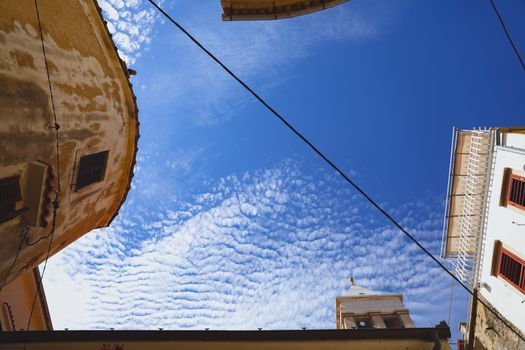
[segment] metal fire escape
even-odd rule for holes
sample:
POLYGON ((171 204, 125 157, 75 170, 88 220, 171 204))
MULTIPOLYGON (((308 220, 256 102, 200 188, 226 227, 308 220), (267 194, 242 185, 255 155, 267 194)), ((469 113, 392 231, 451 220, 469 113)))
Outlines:
POLYGON ((458 252, 456 261, 454 263, 455 273, 463 282, 473 285, 477 280, 476 276, 479 269, 479 264, 482 260, 482 246, 485 221, 485 213, 487 197, 487 182, 489 178, 492 148, 493 132, 486 130, 473 130, 471 136, 469 150, 464 183, 465 184, 461 223, 459 233, 458 252))

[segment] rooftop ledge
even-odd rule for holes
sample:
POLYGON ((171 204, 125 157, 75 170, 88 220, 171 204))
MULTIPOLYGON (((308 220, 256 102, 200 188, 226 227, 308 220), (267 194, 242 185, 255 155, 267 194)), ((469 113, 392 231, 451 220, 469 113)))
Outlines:
MULTIPOLYGON (((371 329, 331 330, 267 330, 255 331, 235 330, 231 331, 217 330, 191 330, 187 331, 159 330, 139 330, 89 331, 30 331, 4 332, 0 333, 0 344, 23 344, 53 343, 53 344, 83 342, 133 342, 256 342, 271 342, 340 341, 374 339, 410 339, 431 341, 436 339, 443 340, 450 338, 450 328, 443 322, 434 328, 371 329)), ((1 350, 4 345, 0 345, 1 350)))

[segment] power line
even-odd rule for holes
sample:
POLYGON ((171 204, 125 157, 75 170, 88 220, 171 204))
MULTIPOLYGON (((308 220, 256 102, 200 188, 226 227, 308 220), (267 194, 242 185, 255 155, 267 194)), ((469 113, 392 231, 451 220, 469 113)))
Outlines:
POLYGON ((525 64, 520 54, 511 37, 501 16, 493 0, 489 0, 492 6, 492 8, 498 18, 503 30, 518 59, 520 64, 524 71, 525 71, 525 64))
POLYGON ((486 303, 477 296, 457 277, 446 267, 411 234, 403 227, 384 209, 369 195, 332 161, 326 156, 303 135, 281 115, 224 64, 174 19, 153 0, 148 0, 155 8, 190 39, 194 43, 200 48, 214 61, 219 65, 233 78, 247 90, 287 127, 308 146, 332 168, 350 185, 357 191, 384 216, 427 255, 442 269, 461 285, 469 294, 475 298, 493 314, 497 318, 521 339, 525 341, 525 339, 516 331, 486 303))
MULTIPOLYGON (((60 161, 59 138, 59 124, 57 123, 57 119, 53 92, 50 78, 49 67, 45 48, 40 16, 38 5, 38 0, 34 0, 35 8, 38 21, 40 37, 45 64, 49 90, 51 99, 52 109, 54 120, 54 124, 51 128, 55 129, 56 151, 57 183, 58 190, 55 193, 55 197, 52 203, 53 207, 52 226, 49 234, 32 243, 27 242, 28 245, 34 245, 43 239, 49 238, 49 242, 43 269, 40 275, 39 282, 41 284, 45 273, 52 246, 52 244, 55 232, 57 212, 59 207, 59 198, 61 193, 60 176, 60 161)), ((26 330, 29 331, 37 297, 39 292, 38 287, 33 299, 26 330)))
MULTIPOLYGON (((47 239, 52 236, 54 231, 52 228, 49 233, 47 235, 39 237, 39 238, 32 242, 29 241, 29 237, 27 237, 26 242, 26 246, 34 246, 38 244, 39 242, 47 239)), ((55 203, 53 202, 52 202, 53 204, 55 203)))
POLYGON ((449 305, 448 312, 448 324, 450 324, 451 320, 451 315, 453 302, 453 298, 454 280, 452 279, 451 278, 450 295, 449 305))

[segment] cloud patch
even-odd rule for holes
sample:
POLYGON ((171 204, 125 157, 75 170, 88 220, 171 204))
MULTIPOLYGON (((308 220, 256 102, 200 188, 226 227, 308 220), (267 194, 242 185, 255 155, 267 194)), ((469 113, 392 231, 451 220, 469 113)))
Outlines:
MULTIPOLYGON (((350 274, 364 287, 391 293, 403 293, 417 326, 432 326, 446 317, 450 281, 443 272, 409 243, 401 234, 382 221, 360 197, 340 186, 340 179, 325 171, 318 177, 312 176, 296 162, 286 161, 275 167, 222 178, 209 186, 208 190, 157 214, 156 220, 142 220, 133 206, 127 205, 112 227, 91 232, 51 259, 46 273, 45 284, 55 327, 75 329, 157 329, 255 329, 259 327, 266 329, 333 328, 335 323, 335 297, 345 293, 350 274)), ((408 208, 420 207, 409 227, 416 237, 435 253, 439 251, 440 219, 434 212, 435 204, 407 203, 406 208, 398 207, 400 217, 408 214, 408 208)))
POLYGON ((98 2, 107 21, 107 25, 119 50, 120 57, 129 65, 134 64, 151 41, 151 37, 154 25, 157 19, 157 15, 154 9, 139 0, 99 0, 98 2))

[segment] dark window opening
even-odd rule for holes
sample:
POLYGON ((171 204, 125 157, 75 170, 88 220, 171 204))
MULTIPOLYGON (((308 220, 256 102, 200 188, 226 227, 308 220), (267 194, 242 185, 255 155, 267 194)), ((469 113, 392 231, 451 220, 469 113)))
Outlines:
POLYGON ((7 178, 0 179, 0 223, 11 219, 20 214, 16 209, 16 203, 22 199, 20 193, 19 176, 15 176, 7 178))
POLYGON ((510 178, 510 181, 507 196, 507 204, 517 207, 521 209, 525 210, 525 178, 512 174, 510 178))
POLYGON ((88 155, 81 157, 79 162, 77 178, 76 185, 76 190, 78 190, 88 186, 94 183, 102 181, 104 177, 108 155, 108 151, 104 151, 102 152, 96 153, 88 155))
POLYGON ((388 316, 383 318, 384 323, 386 328, 404 328, 404 326, 399 317, 395 316, 388 316))
POLYGON ((508 251, 506 249, 502 248, 500 253, 499 260, 498 276, 503 278, 505 280, 521 291, 525 293, 525 261, 524 261, 508 251))

